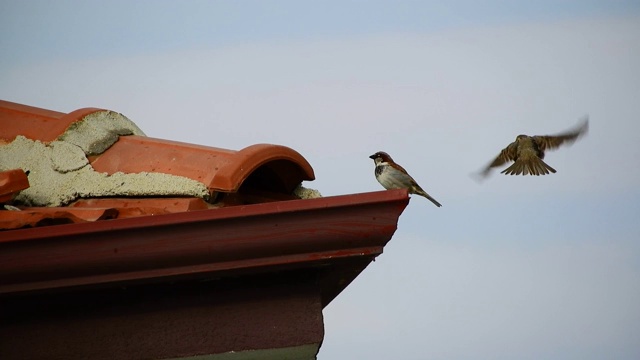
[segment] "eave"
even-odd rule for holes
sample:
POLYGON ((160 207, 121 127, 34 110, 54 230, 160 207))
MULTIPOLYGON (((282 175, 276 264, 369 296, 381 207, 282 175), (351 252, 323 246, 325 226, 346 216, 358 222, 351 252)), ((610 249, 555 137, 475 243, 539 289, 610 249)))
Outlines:
POLYGON ((70 288, 175 281, 182 278, 197 279, 215 279, 244 274, 304 268, 323 269, 320 280, 322 301, 324 307, 351 282, 383 249, 396 230, 398 218, 408 203, 409 198, 406 190, 392 190, 304 200, 285 201, 149 216, 5 231, 0 233, 0 294, 15 294, 36 291, 58 291, 70 288))

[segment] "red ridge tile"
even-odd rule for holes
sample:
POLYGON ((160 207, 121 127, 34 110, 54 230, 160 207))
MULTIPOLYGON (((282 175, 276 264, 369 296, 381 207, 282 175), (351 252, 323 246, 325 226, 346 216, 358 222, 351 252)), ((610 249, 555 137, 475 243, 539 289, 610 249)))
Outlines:
POLYGON ((213 191, 236 192, 246 178, 262 165, 271 166, 288 193, 304 180, 311 180, 315 178, 312 167, 298 152, 285 146, 265 144, 253 145, 238 151, 132 135, 122 137, 104 153, 91 159, 92 166, 96 171, 111 174, 118 172, 130 173, 147 172, 157 172, 183 176, 202 182, 213 191))
POLYGON ((103 109, 95 108, 86 108, 77 110, 67 114, 49 110, 11 102, 0 100, 0 139, 11 141, 18 135, 22 135, 28 138, 45 142, 49 142, 54 140, 66 130, 71 123, 81 120, 87 115, 97 111, 103 111, 103 109))

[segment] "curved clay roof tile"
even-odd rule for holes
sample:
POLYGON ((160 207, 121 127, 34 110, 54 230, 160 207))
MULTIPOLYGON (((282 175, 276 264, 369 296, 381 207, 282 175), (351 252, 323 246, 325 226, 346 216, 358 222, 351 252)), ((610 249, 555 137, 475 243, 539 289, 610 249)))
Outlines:
POLYGON ((294 150, 284 146, 268 144, 253 145, 238 151, 145 137, 132 122, 119 114, 114 118, 108 115, 113 111, 96 108, 84 108, 73 111, 68 114, 0 100, 0 139, 11 141, 18 135, 47 143, 56 140, 70 141, 84 150, 89 156, 89 160, 95 171, 110 174, 118 172, 129 173, 154 172, 181 176, 201 182, 211 191, 228 192, 237 192, 248 178, 251 186, 264 190, 289 193, 304 180, 314 180, 314 171, 304 157, 294 150), (109 128, 115 120, 122 121, 121 125, 114 125, 114 129, 109 128), (109 137, 103 141, 93 138, 98 136, 109 137), (91 126, 83 128, 81 124, 91 122, 91 126), (124 133, 141 134, 137 135, 117 136, 124 133), (95 129, 104 125, 105 129, 95 129))
POLYGON ((30 106, 2 100, 0 100, 0 123, 1 125, 0 138, 11 142, 16 136, 21 135, 34 140, 39 140, 46 143, 54 140, 66 130, 73 123, 81 120, 86 116, 93 113, 107 110, 96 108, 84 108, 76 110, 67 114, 60 112, 30 106))
POLYGON ((292 174, 280 173, 281 179, 288 182, 287 187, 292 187, 290 191, 303 180, 314 180, 314 173, 311 166, 301 154, 287 147, 269 144, 256 144, 245 148, 234 154, 235 159, 221 167, 210 185, 210 189, 227 192, 236 192, 247 177, 260 167, 275 161, 284 160, 297 166, 297 174, 292 174))
POLYGON ((25 189, 29 187, 29 181, 25 172, 21 169, 11 169, 13 170, 0 171, 0 203, 9 202, 14 198, 16 194, 25 189))
POLYGON ((273 176, 269 177, 267 181, 277 180, 281 192, 290 192, 304 180, 314 180, 315 176, 311 166, 304 157, 294 150, 285 146, 268 144, 256 144, 238 151, 133 135, 122 137, 104 153, 90 160, 95 171, 111 174, 118 172, 129 173, 156 172, 182 176, 204 183, 210 190, 222 192, 237 192, 247 178, 263 167, 270 169, 273 176))

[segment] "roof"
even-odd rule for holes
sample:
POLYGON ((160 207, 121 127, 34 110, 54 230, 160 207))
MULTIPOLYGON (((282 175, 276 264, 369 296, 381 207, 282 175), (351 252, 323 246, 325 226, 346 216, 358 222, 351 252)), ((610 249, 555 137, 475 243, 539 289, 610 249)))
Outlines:
MULTIPOLYGON (((83 221, 87 217, 77 216, 81 211, 69 211, 68 207, 85 199, 116 198, 120 200, 98 203, 116 210, 109 218, 134 215, 134 211, 120 211, 137 203, 140 215, 158 214, 158 210, 149 212, 148 208, 159 208, 170 212, 183 210, 166 205, 176 200, 167 197, 187 197, 200 200, 196 208, 228 206, 237 204, 299 198, 294 193, 303 181, 315 179, 311 165, 296 151, 285 146, 269 144, 254 144, 238 151, 146 137, 135 124, 123 115, 112 111, 95 108, 80 109, 66 114, 0 100, 0 199, 0 203, 11 203, 26 212, 3 216, 0 229, 83 221), (64 212, 44 211, 41 207, 64 207, 64 212), (131 197, 154 197, 152 201, 130 201, 131 197)), ((88 208, 85 201, 81 207, 88 208)), ((103 219, 99 216, 90 219, 103 219)))
POLYGON ((301 154, 285 146, 269 144, 254 144, 237 151, 146 137, 136 125, 122 114, 98 108, 81 109, 66 114, 0 100, 0 198, 6 209, 0 212, 0 247, 0 295, 64 291, 78 288, 119 286, 123 284, 164 282, 179 279, 218 279, 229 276, 311 268, 319 272, 323 304, 327 304, 343 289, 379 254, 395 232, 398 218, 410 200, 406 189, 327 197, 320 197, 319 192, 301 187, 302 181, 315 179, 313 169, 301 154))

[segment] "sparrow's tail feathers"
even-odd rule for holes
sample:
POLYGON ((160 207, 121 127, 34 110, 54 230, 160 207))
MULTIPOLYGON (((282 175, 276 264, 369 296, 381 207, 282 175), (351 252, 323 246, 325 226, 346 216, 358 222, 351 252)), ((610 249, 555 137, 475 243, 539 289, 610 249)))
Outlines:
POLYGON ((528 159, 519 159, 515 161, 512 165, 501 172, 502 173, 508 175, 536 175, 536 176, 549 174, 550 173, 556 173, 556 170, 547 164, 541 159, 537 157, 533 157, 528 159))
POLYGON ((437 207, 441 207, 442 205, 436 200, 428 194, 423 190, 419 188, 417 188, 415 193, 426 198, 436 205, 437 207))

